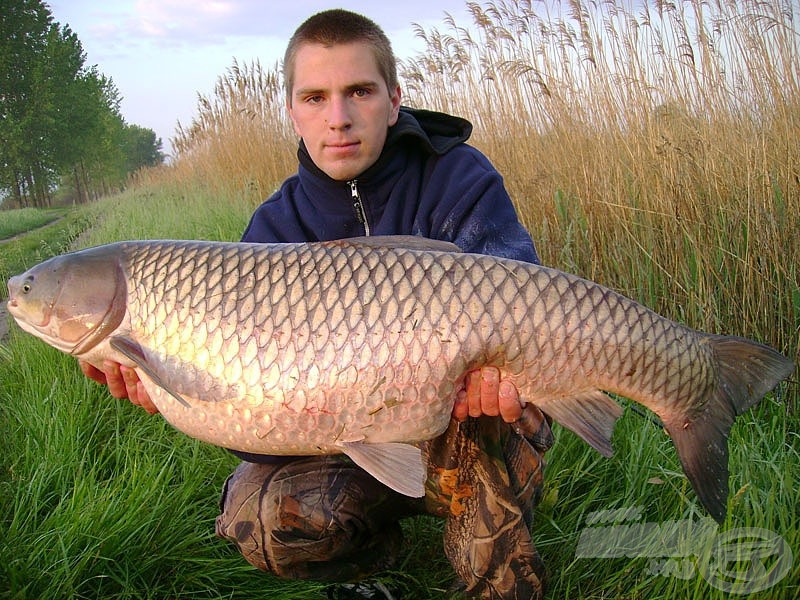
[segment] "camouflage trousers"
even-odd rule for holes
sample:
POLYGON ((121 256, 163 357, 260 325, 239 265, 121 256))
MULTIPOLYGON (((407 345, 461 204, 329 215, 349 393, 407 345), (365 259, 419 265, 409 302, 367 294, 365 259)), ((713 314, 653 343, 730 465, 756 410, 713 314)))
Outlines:
POLYGON ((275 464, 242 463, 226 481, 216 525, 217 534, 234 542, 250 564, 280 577, 334 582, 355 581, 392 565, 402 544, 400 518, 429 512, 445 519, 444 546, 446 556, 465 585, 467 595, 489 599, 532 599, 541 598, 546 570, 531 538, 532 512, 541 495, 545 451, 553 444, 549 425, 524 417, 532 413, 526 409, 523 419, 510 426, 497 418, 469 419, 462 423, 452 421, 443 435, 420 446, 429 466, 425 498, 406 498, 383 485, 343 456, 320 456, 295 458, 275 464))

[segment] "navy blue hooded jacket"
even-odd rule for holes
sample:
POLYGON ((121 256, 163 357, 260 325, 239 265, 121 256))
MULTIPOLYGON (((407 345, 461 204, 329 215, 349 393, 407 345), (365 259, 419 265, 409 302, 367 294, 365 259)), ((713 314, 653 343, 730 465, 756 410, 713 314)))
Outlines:
POLYGON ((280 242, 323 241, 363 235, 408 234, 452 242, 466 252, 495 255, 539 263, 532 238, 519 221, 500 175, 483 154, 465 143, 473 129, 467 120, 441 113, 401 107, 397 123, 390 128, 384 148, 376 163, 351 182, 334 181, 315 165, 301 140, 298 152, 299 172, 285 181, 279 190, 255 211, 242 239, 248 242, 280 242))
MULTIPOLYGON (((396 124, 389 128, 386 144, 378 160, 352 183, 332 180, 314 164, 302 141, 298 152, 299 172, 285 181, 279 190, 256 210, 241 241, 262 243, 279 242, 324 241, 364 235, 368 230, 371 235, 409 234, 453 242, 466 252, 494 255, 539 263, 530 235, 519 222, 500 175, 483 154, 465 143, 473 128, 467 120, 445 114, 402 107, 396 124), (354 207, 353 184, 357 188, 359 202, 363 209, 354 207)), ((292 459, 284 456, 266 456, 232 450, 237 457, 252 462, 279 463, 292 459)))

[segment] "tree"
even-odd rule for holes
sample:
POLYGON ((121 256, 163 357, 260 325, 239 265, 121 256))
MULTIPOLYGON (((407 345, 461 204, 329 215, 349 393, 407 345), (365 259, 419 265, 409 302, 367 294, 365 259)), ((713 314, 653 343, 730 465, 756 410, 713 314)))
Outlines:
POLYGON ((162 163, 165 157, 162 151, 162 140, 158 138, 153 130, 135 125, 127 125, 124 134, 124 139, 123 146, 126 159, 126 170, 129 174, 143 167, 154 166, 162 163))
POLYGON ((93 67, 85 67, 86 58, 77 35, 68 27, 53 21, 50 11, 41 0, 3 0, 4 6, 0 16, 0 189, 7 189, 17 206, 47 204, 56 182, 68 180, 74 184, 77 200, 83 201, 123 186, 129 173, 139 167, 163 162, 160 144, 151 130, 126 125, 120 113, 120 96, 112 80, 93 67))
MULTIPOLYGON (((27 128, 34 121, 33 114, 36 110, 33 77, 35 62, 45 48, 47 33, 52 21, 50 13, 39 0, 4 0, 4 8, 0 14, 0 184, 9 189, 13 198, 20 204, 24 204, 26 172, 30 170, 31 164, 30 150, 31 144, 30 134, 37 135, 27 128)), ((32 175, 28 172, 28 181, 32 175)))

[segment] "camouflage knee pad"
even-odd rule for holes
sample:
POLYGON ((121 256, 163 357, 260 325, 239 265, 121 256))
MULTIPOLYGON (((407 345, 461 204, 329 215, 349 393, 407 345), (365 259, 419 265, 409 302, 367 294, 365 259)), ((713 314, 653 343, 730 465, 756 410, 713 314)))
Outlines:
POLYGON ((398 553, 402 539, 399 518, 420 510, 342 456, 296 458, 281 464, 265 464, 241 463, 225 483, 221 504, 221 512, 216 521, 217 534, 234 542, 248 562, 258 568, 284 578, 330 581, 354 581, 377 570, 389 567, 398 553))

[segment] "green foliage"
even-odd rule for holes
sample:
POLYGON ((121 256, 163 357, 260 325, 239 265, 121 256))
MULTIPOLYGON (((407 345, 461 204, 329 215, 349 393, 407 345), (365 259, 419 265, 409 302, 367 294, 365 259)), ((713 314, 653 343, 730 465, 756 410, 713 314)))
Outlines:
POLYGON ((130 172, 144 166, 161 162, 160 142, 153 133, 143 136, 143 129, 126 125, 119 113, 118 92, 110 79, 85 65, 85 55, 77 35, 68 27, 53 21, 47 5, 40 0, 9 0, 4 3, 0 21, 0 90, 0 192, 11 197, 17 207, 49 205, 53 187, 67 174, 79 200, 122 186, 130 172))
POLYGON ((126 173, 132 173, 143 167, 155 166, 163 162, 164 156, 161 151, 162 143, 153 130, 133 125, 129 125, 124 128, 123 146, 124 154, 126 158, 125 169, 126 173))

